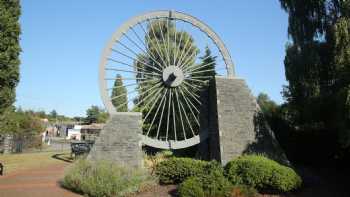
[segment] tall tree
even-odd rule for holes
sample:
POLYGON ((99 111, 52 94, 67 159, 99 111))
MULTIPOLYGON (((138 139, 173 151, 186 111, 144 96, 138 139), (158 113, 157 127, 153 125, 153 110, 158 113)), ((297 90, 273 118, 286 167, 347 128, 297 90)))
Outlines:
POLYGON ((5 110, 12 105, 15 100, 15 88, 18 83, 19 79, 19 65, 20 63, 19 56, 21 49, 19 43, 19 37, 21 32, 20 28, 19 19, 21 13, 19 0, 1 0, 0 3, 0 68, 0 115, 2 115, 5 110))
POLYGON ((343 147, 350 147, 350 37, 350 0, 311 0, 307 1, 287 0, 280 0, 282 8, 289 14, 289 23, 288 32, 291 40, 286 49, 285 66, 285 70, 286 78, 289 83, 284 90, 284 96, 287 100, 291 115, 297 128, 325 129, 329 131, 335 131, 334 135, 338 136, 339 141, 343 147))
POLYGON ((217 73, 215 71, 216 60, 217 56, 213 56, 211 51, 209 47, 207 46, 206 45, 204 55, 201 57, 200 58, 202 61, 201 65, 199 67, 201 68, 197 70, 200 71, 205 71, 201 73, 196 75, 196 77, 199 76, 215 76, 217 73))
POLYGON ((127 112, 128 110, 128 106, 127 99, 128 101, 127 94, 127 90, 125 86, 123 84, 122 76, 119 74, 116 75, 116 80, 115 80, 112 92, 112 96, 111 97, 116 99, 111 100, 113 101, 112 102, 115 107, 117 111, 122 112, 127 112))

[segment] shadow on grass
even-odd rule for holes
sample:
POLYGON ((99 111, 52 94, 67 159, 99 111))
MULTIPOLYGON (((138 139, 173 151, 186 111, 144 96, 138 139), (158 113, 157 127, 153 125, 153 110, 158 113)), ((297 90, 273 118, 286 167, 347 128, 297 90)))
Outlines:
POLYGON ((69 154, 65 153, 59 153, 61 154, 56 154, 52 156, 52 158, 60 160, 65 162, 72 163, 74 160, 69 154))

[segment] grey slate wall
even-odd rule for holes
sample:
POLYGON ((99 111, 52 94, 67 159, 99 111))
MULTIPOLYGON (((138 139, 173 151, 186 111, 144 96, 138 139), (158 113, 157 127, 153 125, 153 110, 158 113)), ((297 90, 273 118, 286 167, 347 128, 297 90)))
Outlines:
POLYGON ((246 153, 257 153, 264 154, 283 163, 288 164, 288 161, 283 151, 280 147, 272 132, 269 128, 262 115, 256 101, 255 97, 251 94, 250 90, 243 79, 235 78, 225 78, 217 76, 211 83, 209 90, 209 100, 210 106, 209 115, 209 154, 211 159, 215 159, 221 161, 222 164, 225 164, 232 159, 246 153))
POLYGON ((115 162, 119 164, 137 167, 142 167, 142 163, 143 159, 142 149, 140 139, 140 135, 142 131, 141 124, 141 113, 131 112, 121 112, 110 116, 109 120, 102 130, 93 147, 89 154, 88 159, 95 160, 107 160, 115 162))

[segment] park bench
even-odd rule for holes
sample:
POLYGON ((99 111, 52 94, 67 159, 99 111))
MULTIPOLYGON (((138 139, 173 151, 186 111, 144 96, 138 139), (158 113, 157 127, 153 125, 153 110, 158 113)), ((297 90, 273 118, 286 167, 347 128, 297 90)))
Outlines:
POLYGON ((88 154, 93 144, 92 142, 72 142, 71 145, 71 158, 74 154, 75 159, 78 156, 85 155, 83 154, 88 154))
POLYGON ((0 174, 2 177, 3 173, 4 167, 2 163, 0 163, 0 174))

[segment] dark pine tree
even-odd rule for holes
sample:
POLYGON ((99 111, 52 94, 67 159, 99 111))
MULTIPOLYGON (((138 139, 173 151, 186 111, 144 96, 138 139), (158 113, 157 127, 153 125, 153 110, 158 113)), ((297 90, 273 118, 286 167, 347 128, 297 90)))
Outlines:
POLYGON ((123 85, 123 81, 121 75, 119 74, 116 75, 116 81, 115 79, 114 86, 112 92, 112 98, 114 98, 112 101, 113 105, 117 108, 117 111, 121 112, 125 112, 128 111, 127 96, 127 90, 125 86, 123 85))

